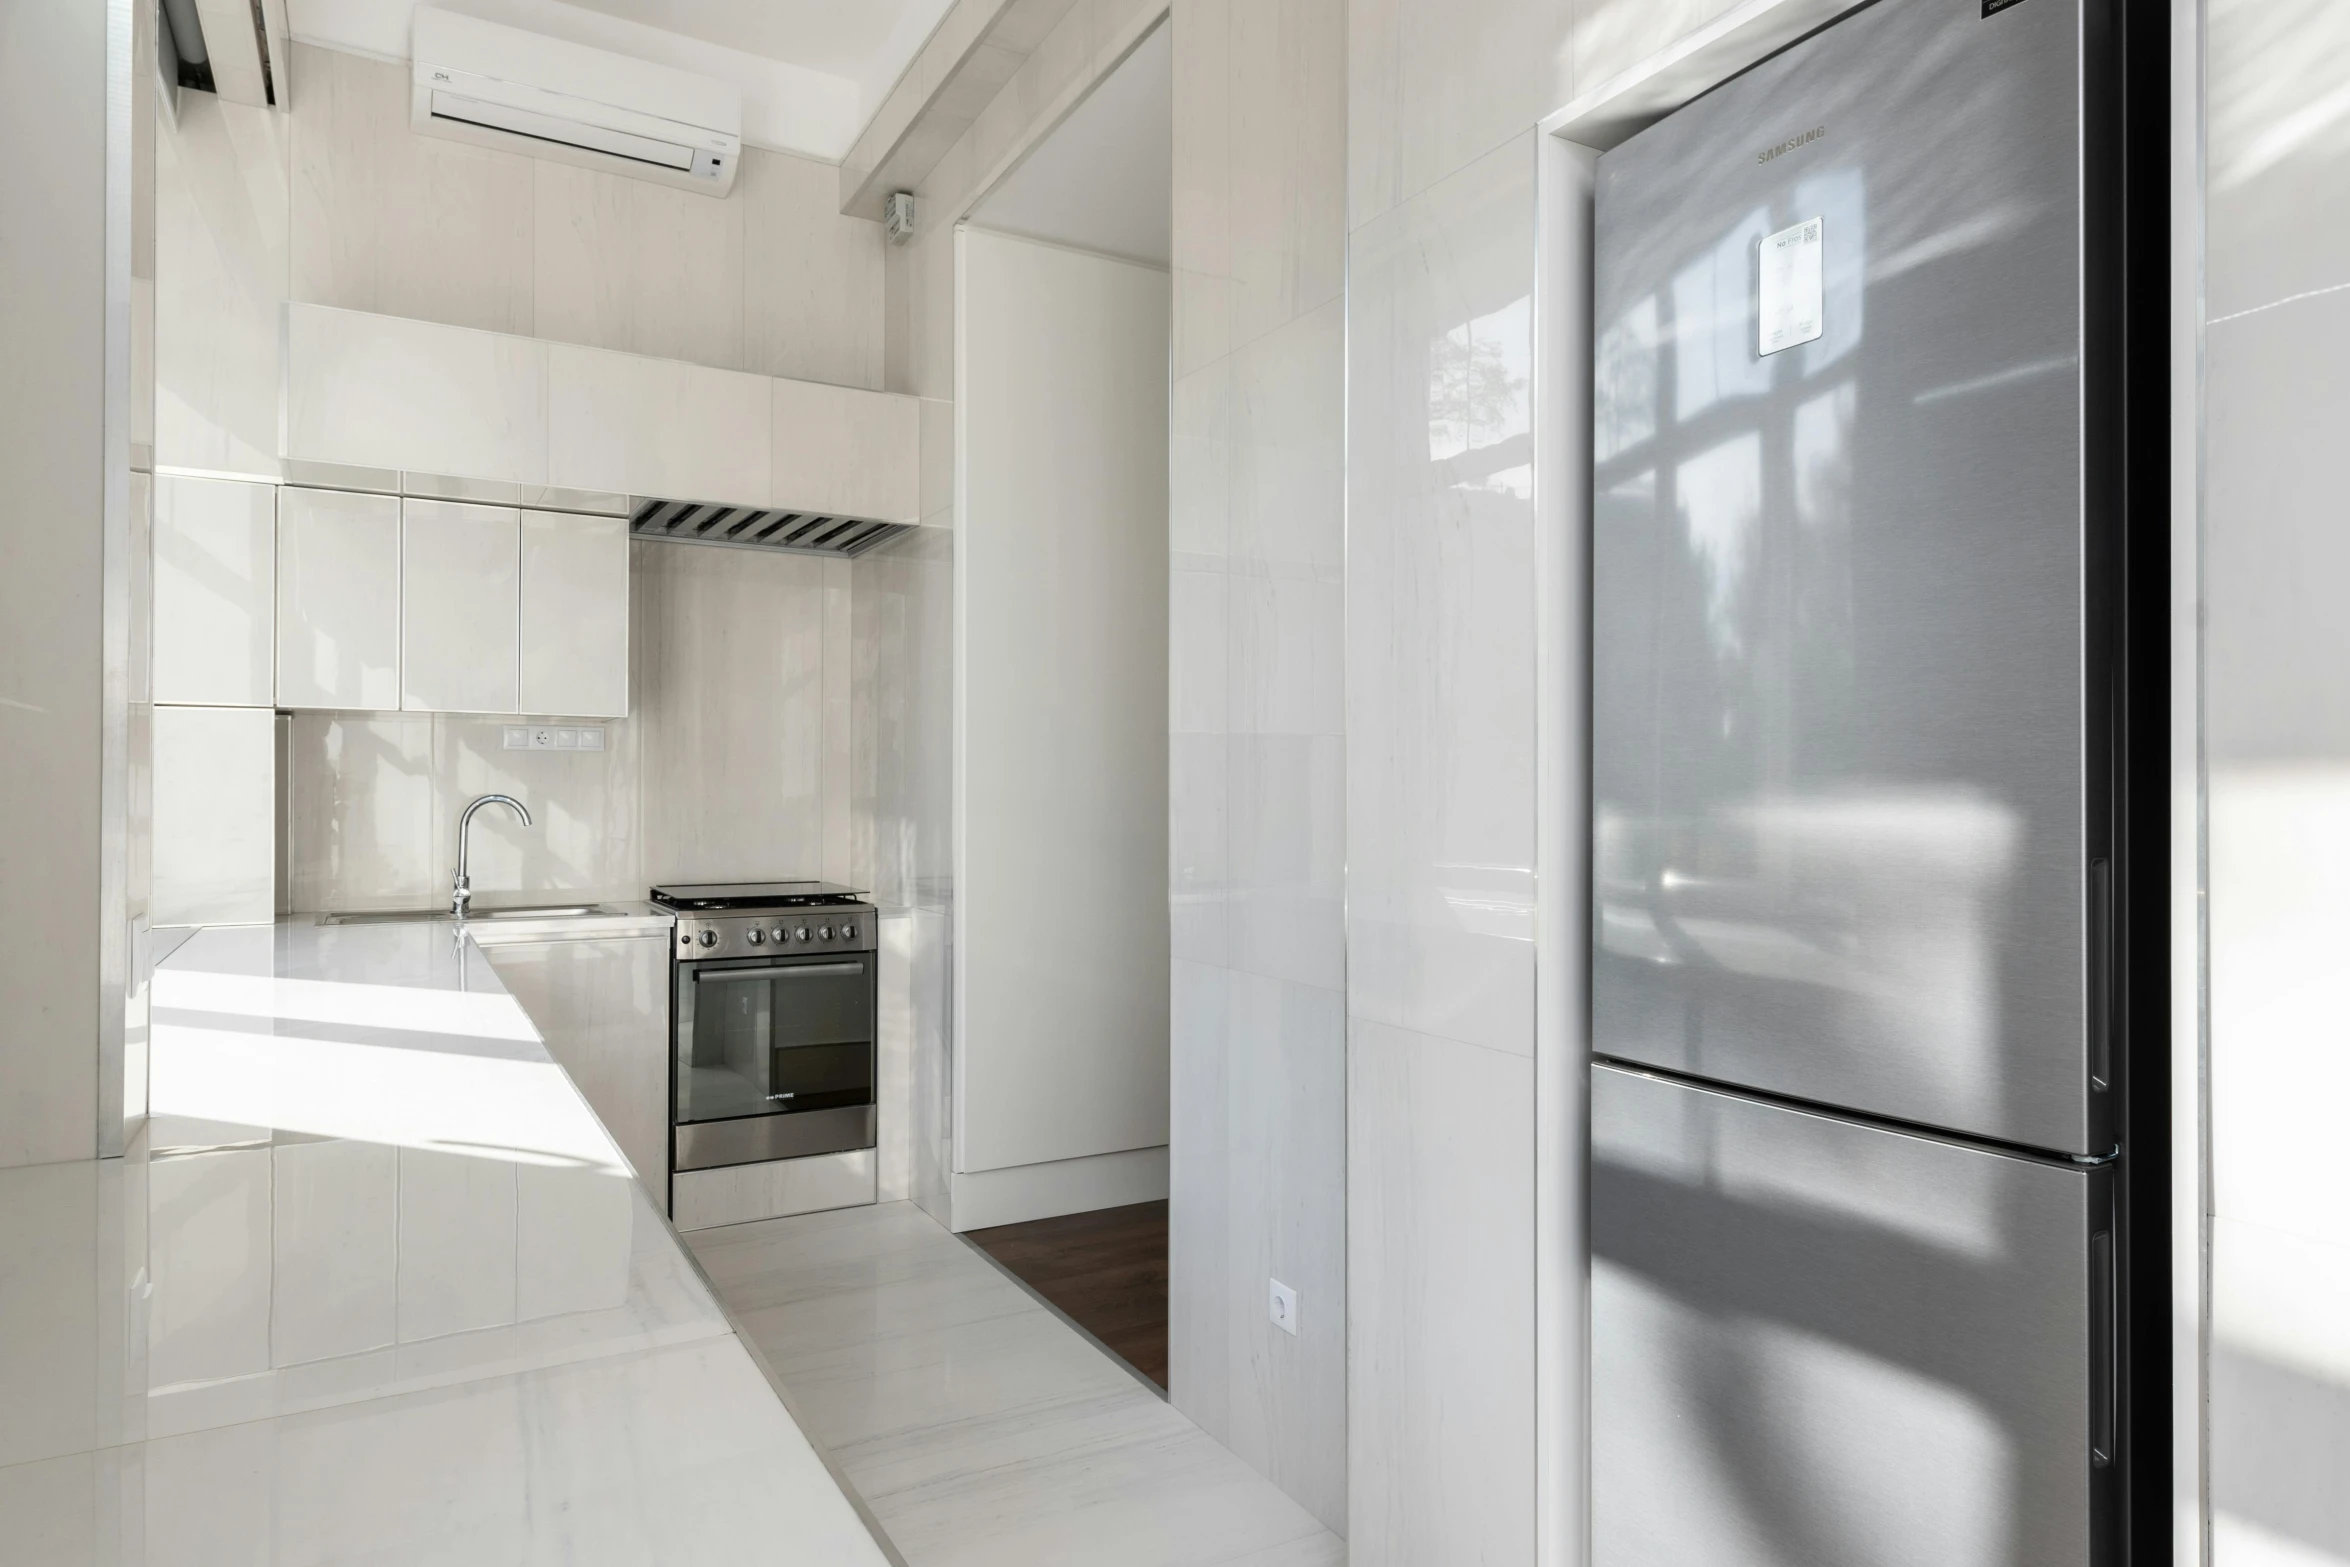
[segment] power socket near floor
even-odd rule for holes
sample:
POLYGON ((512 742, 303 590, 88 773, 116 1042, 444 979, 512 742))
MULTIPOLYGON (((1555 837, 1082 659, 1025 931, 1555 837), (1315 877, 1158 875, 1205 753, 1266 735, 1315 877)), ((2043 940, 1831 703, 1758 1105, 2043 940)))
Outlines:
POLYGON ((1277 1279, 1271 1279, 1270 1284, 1269 1315, 1273 1324, 1293 1337, 1297 1334, 1298 1301, 1297 1292, 1277 1279))

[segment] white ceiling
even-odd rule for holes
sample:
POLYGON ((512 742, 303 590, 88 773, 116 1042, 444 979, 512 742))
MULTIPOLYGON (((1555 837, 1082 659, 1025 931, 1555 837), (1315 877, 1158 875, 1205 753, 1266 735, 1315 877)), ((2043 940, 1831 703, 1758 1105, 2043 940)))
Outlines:
MULTIPOLYGON (((755 144, 839 162, 954 0, 555 0, 431 0, 442 8, 687 70, 727 82, 743 92, 746 139, 755 144)), ((408 58, 411 17, 418 0, 289 0, 290 27, 298 40, 390 59, 408 58)))
POLYGON ((974 220, 990 228, 1168 266, 1171 262, 1172 144, 1172 31, 1162 24, 1044 142, 973 211, 974 220))

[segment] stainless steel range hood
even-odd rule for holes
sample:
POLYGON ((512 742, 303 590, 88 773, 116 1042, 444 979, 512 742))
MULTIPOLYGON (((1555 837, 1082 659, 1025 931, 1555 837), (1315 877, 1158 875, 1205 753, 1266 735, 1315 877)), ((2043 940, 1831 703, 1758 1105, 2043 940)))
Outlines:
POLYGON ((853 557, 914 529, 911 524, 807 511, 596 492, 287 459, 282 482, 291 485, 595 515, 628 515, 632 534, 648 540, 853 557))
POLYGON ((676 542, 844 556, 854 556, 910 530, 912 525, 781 509, 637 498, 631 509, 631 531, 638 537, 676 542))

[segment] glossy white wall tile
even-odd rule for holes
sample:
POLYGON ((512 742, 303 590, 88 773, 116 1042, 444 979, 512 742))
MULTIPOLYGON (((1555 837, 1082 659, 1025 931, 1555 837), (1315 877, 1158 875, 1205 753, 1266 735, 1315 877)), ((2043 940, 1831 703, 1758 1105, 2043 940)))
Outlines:
POLYGON ((176 118, 159 116, 156 130, 155 387, 155 460, 160 464, 205 472, 273 478, 279 474, 279 320, 288 277, 289 127, 285 118, 271 111, 193 94, 176 118))
POLYGON ((484 907, 539 895, 639 899, 647 887, 639 844, 638 724, 629 720, 605 722, 605 752, 506 750, 499 718, 416 714, 297 713, 291 720, 286 781, 289 907, 297 912, 445 905, 454 871, 456 821, 469 800, 499 791, 525 801, 535 818, 528 827, 503 811, 485 811, 474 823, 471 868, 477 899, 484 907))
POLYGON ((423 714, 304 713, 292 715, 285 792, 288 900, 292 911, 316 911, 428 905, 447 892, 446 880, 435 883, 435 823, 449 803, 436 799, 433 763, 434 718, 423 714))
POLYGON ((483 903, 529 901, 523 894, 642 898, 648 885, 641 853, 640 720, 605 722, 606 751, 507 750, 503 741, 505 722, 496 718, 443 714, 433 720, 432 901, 444 902, 455 871, 457 822, 466 803, 488 792, 510 793, 531 808, 534 820, 528 826, 504 810, 484 810, 473 825, 470 868, 476 896, 483 903))
POLYGON ((533 331, 535 158, 412 133, 410 126, 410 84, 407 66, 299 44, 294 54, 295 110, 292 116, 291 299, 507 333, 533 331))
POLYGON ((1345 5, 1320 0, 1190 0, 1175 11, 1175 204, 1170 451, 1170 894, 1175 983, 1170 1392, 1175 1404, 1337 1530, 1346 1526, 1344 1321, 1345 1125, 1344 483, 1345 5), (1301 1333, 1293 1339, 1270 1325, 1266 1296, 1275 1277, 1299 1291, 1301 1333), (1295 1137, 1273 1135, 1266 1114, 1292 1118, 1295 1137))
POLYGON ((1532 1060, 1358 1019, 1349 1028, 1347 1262, 1354 1373, 1349 1379, 1349 1560, 1361 1567, 1396 1567, 1435 1561, 1531 1562, 1535 1536, 1532 1060))
POLYGON ((543 338, 736 369, 748 367, 744 349, 745 203, 557 162, 533 159, 534 264, 532 334, 543 338))
POLYGON ((1348 662, 1349 916, 1355 1015, 1521 1053, 1531 1051, 1534 828, 1534 632, 1529 370, 1531 359, 1531 145, 1523 137, 1356 233, 1350 303, 1348 662))
POLYGON ((1236 971, 1229 978, 1230 1051, 1224 1076, 1228 1194, 1225 1245, 1228 1278, 1260 1283, 1254 1292, 1235 1287, 1226 1300, 1230 1379, 1253 1393, 1233 1399, 1226 1442, 1319 1517, 1345 1517, 1349 1490, 1345 1444, 1330 1442, 1316 1424, 1324 1412, 1345 1408, 1349 1333, 1345 1188, 1330 1175, 1346 1169, 1348 1108, 1345 1003, 1342 990, 1236 971), (1269 1320, 1267 1282, 1277 1278, 1297 1292, 1297 1333, 1286 1333, 1269 1320))
POLYGON ((518 711, 520 513, 512 508, 465 505, 412 499, 402 500, 401 609, 401 705, 404 710, 509 713, 518 711))
MULTIPOLYGON (((1349 262, 1346 619, 1347 970, 1350 1025, 1349 1284, 1356 1333, 1349 1386, 1352 1560, 1374 1567, 1454 1556, 1498 1562, 1531 1561, 1535 1531, 1533 985, 1536 628, 1531 405, 1534 168, 1530 134, 1523 134, 1356 229, 1349 262)), ((1460 19, 1472 33, 1492 12, 1460 19)))
POLYGON ((155 479, 152 554, 153 698, 165 703, 270 706, 275 701, 276 488, 263 484, 166 477, 155 479))
POLYGON ((632 644, 644 787, 644 869, 649 880, 744 880, 815 875, 823 860, 824 661, 848 650, 826 648, 824 633, 824 561, 818 557, 642 541, 635 545, 632 644))
POLYGON ((732 201, 742 209, 744 367, 767 375, 872 389, 883 388, 884 237, 879 222, 839 213, 839 171, 834 165, 759 148, 745 148, 732 201))
POLYGON ((625 717, 628 712, 628 618, 630 547, 627 519, 524 511, 520 520, 519 636, 520 644, 520 707, 524 712, 593 717, 625 717))
POLYGON ((394 497, 287 487, 279 490, 276 560, 276 700, 288 708, 392 709, 399 706, 400 604, 400 502, 394 497))
POLYGON ((1466 166, 1569 100, 1578 86, 1592 84, 1677 38, 1716 7, 1705 0, 1579 0, 1573 5, 1544 4, 1541 0, 1480 0, 1464 6, 1436 0, 1354 0, 1351 10, 1350 222, 1358 227, 1466 166))
POLYGON ((752 505, 765 504, 771 487, 771 379, 665 359, 651 359, 559 344, 549 345, 548 483, 567 488, 752 505))
POLYGON ((1237 349, 1339 297, 1344 283, 1348 96, 1345 47, 1348 9, 1344 0, 1230 0, 1229 19, 1229 243, 1231 345, 1237 349))
POLYGON ((2308 1467, 2308 1454, 2338 1451, 2350 1422, 2350 1182, 2324 1152, 2333 1139, 2326 1111, 2350 1085, 2338 1048, 2337 954, 2350 925, 2350 712, 2336 674, 2350 650, 2335 589, 2350 559, 2340 524, 2340 426, 2350 411, 2350 231, 2337 196, 2350 163, 2338 84, 2350 55, 2350 19, 2325 4, 2261 6, 2218 0, 2207 8, 2208 203, 2205 219, 2202 716, 2207 779, 2210 1285, 2208 1447, 2213 1558, 2224 1567, 2271 1561, 2350 1559, 2350 1526, 2329 1473, 2308 1467))
POLYGON ((154 712, 154 797, 152 919, 155 925, 264 923, 273 917, 275 896, 275 719, 270 710, 263 708, 159 707, 154 712))
POLYGON ((1171 362, 1177 381, 1224 358, 1232 347, 1231 214, 1232 117, 1231 0, 1181 0, 1174 31, 1171 362))

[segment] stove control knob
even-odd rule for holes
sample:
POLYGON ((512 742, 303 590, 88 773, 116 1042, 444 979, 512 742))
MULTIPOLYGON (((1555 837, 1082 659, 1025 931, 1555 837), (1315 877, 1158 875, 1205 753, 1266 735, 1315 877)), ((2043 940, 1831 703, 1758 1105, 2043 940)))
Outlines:
POLYGON ((716 946, 719 939, 717 931, 713 929, 704 929, 699 936, 700 944, 705 948, 710 948, 716 946))
POLYGON ((839 934, 843 940, 853 940, 856 936, 856 931, 853 925, 844 924, 840 929, 839 934))
POLYGON ((817 936, 819 940, 830 940, 832 936, 832 928, 828 925, 818 927, 817 936))
POLYGON ((770 933, 770 939, 779 946, 787 941, 787 932, 783 927, 779 926, 772 929, 770 933))
POLYGON ((810 937, 810 932, 807 927, 801 926, 796 929, 795 934, 796 939, 803 942, 807 941, 810 937))
POLYGON ((763 930, 755 926, 748 929, 746 933, 746 939, 748 943, 755 946, 763 943, 765 939, 763 930))

